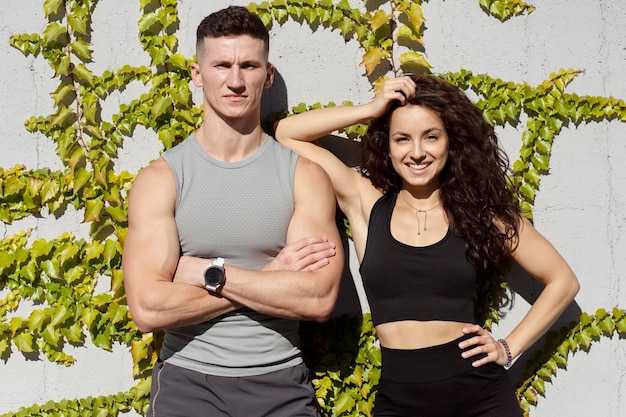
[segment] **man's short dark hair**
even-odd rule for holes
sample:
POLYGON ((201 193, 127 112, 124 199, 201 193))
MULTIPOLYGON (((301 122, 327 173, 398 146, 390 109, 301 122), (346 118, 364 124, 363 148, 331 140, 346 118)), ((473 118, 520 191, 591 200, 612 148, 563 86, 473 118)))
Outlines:
POLYGON ((212 38, 247 35, 264 42, 266 55, 269 51, 269 34, 262 21, 256 14, 252 13, 242 6, 230 6, 213 13, 204 18, 197 28, 197 36, 196 45, 197 53, 201 50, 203 42, 205 38, 212 38))

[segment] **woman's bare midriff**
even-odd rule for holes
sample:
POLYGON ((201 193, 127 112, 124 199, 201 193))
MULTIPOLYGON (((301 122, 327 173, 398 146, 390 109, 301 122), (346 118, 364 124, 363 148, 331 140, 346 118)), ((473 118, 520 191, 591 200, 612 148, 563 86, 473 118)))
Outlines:
POLYGON ((462 328, 473 325, 469 323, 465 323, 444 321, 400 321, 380 324, 376 328, 377 336, 382 346, 393 349, 416 349, 444 344, 463 336, 462 328))

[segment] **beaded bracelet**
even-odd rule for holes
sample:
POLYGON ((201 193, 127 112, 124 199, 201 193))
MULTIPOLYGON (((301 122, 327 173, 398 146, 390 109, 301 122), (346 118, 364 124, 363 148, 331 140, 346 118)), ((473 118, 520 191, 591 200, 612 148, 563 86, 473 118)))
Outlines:
POLYGON ((507 342, 503 339, 499 339, 498 341, 504 348, 506 353, 507 359, 507 363, 503 366, 507 369, 511 367, 513 359, 507 342))

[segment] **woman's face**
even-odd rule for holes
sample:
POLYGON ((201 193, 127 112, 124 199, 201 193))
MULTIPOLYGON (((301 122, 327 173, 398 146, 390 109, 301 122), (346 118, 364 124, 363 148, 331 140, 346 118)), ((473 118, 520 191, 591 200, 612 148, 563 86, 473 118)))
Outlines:
POLYGON ((416 105, 406 105, 396 109, 390 117, 389 130, 389 145, 391 162, 395 170, 403 180, 403 187, 417 191, 432 191, 441 185, 440 176, 447 162, 449 146, 449 140, 443 122, 437 114, 425 107, 416 105))

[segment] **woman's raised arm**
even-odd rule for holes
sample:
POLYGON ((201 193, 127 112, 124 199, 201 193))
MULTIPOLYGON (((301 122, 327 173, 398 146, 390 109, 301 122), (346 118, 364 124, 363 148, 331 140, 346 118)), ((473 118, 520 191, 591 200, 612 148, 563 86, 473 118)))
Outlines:
POLYGON ((309 142, 317 139, 334 131, 372 119, 383 115, 395 99, 404 105, 406 96, 412 95, 415 90, 415 83, 408 77, 401 77, 387 80, 371 102, 362 105, 330 107, 312 110, 280 120, 277 124, 275 132, 277 140, 290 139, 309 142))

